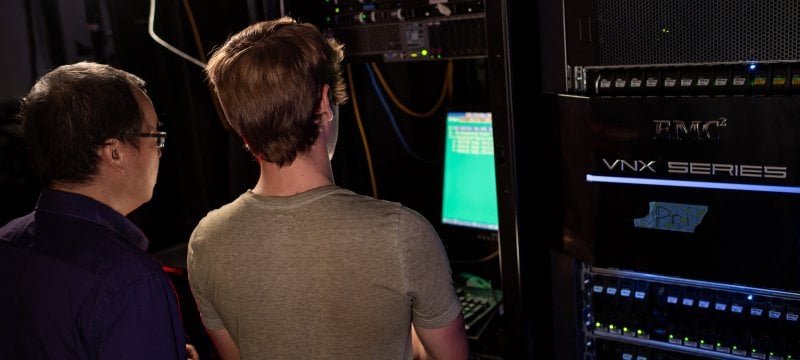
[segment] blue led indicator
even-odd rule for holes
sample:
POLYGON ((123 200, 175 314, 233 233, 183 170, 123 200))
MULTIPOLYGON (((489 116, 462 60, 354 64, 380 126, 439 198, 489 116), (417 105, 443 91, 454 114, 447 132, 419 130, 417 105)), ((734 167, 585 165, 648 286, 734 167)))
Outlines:
POLYGON ((728 190, 767 192, 779 193, 800 194, 800 186, 783 186, 761 185, 698 181, 675 180, 648 178, 624 177, 603 176, 599 175, 587 174, 585 179, 589 182, 645 185, 671 187, 699 188, 728 190))
POLYGON ((749 67, 750 70, 755 70, 756 68, 756 64, 750 64, 749 67))
POLYGON ((753 300, 753 295, 748 295, 747 298, 747 300, 753 300))

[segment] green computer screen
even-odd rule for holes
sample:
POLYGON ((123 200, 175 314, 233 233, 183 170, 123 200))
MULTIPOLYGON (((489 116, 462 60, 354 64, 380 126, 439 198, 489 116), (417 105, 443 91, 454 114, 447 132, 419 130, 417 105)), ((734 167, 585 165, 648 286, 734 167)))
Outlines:
POLYGON ((452 225, 491 230, 498 230, 498 220, 492 125, 491 112, 448 112, 446 121, 443 182, 442 213, 442 223, 452 225))

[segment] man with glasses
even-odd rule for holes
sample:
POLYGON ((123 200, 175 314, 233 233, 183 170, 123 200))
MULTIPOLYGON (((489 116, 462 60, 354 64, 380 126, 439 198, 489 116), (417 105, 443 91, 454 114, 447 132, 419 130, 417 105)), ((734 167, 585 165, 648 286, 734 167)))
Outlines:
POLYGON ((133 75, 106 65, 83 62, 59 67, 44 75, 22 100, 19 116, 30 157, 44 187, 33 212, 10 222, 0 229, 0 344, 0 359, 187 359, 185 339, 176 296, 168 278, 158 262, 146 252, 149 239, 125 216, 151 199, 158 172, 161 151, 167 134, 157 130, 158 121, 152 102, 144 91, 144 81, 133 75))

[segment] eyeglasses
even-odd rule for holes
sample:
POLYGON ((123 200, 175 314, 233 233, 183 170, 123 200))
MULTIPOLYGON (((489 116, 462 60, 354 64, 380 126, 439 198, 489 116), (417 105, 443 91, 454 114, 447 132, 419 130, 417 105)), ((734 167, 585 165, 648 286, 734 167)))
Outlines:
POLYGON ((168 133, 161 131, 153 133, 140 133, 139 136, 142 137, 151 137, 156 138, 156 142, 159 149, 160 149, 164 148, 167 134, 168 133))

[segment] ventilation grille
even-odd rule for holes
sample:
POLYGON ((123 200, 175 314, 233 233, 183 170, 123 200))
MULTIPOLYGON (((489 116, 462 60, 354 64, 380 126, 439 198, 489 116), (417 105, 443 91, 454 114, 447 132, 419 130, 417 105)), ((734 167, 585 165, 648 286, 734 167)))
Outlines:
POLYGON ((629 65, 707 63, 753 61, 783 61, 800 59, 800 1, 794 0, 635 0, 595 0, 598 28, 597 65, 629 65))

